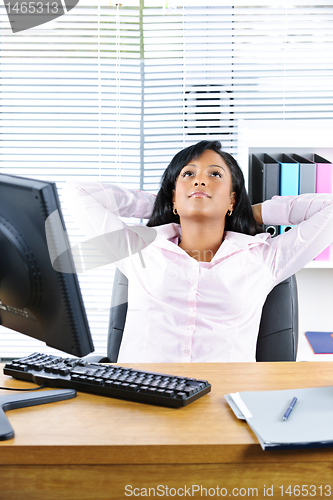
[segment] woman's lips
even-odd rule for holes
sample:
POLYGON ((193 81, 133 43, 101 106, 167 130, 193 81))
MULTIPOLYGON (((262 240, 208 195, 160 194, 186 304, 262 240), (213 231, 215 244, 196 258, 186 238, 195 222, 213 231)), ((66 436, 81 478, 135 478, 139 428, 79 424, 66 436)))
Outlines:
POLYGON ((209 198, 210 197, 207 193, 203 192, 195 191, 197 192, 193 192, 189 197, 194 197, 207 198, 205 197, 209 198))

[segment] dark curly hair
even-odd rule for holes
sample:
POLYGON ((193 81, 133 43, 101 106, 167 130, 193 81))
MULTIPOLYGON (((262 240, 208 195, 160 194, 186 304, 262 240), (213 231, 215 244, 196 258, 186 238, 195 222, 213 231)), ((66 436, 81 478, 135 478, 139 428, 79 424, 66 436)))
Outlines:
POLYGON ((187 165, 191 160, 199 158, 205 150, 211 150, 219 154, 229 168, 232 179, 232 189, 236 194, 236 201, 232 215, 227 217, 225 223, 225 230, 242 233, 254 236, 255 234, 263 232, 262 228, 256 221, 253 215, 250 201, 245 187, 244 178, 242 171, 235 159, 228 153, 221 150, 221 143, 218 141, 207 141, 205 140, 184 149, 177 153, 171 161, 164 173, 161 180, 161 185, 156 198, 152 214, 147 224, 150 227, 171 223, 180 223, 179 215, 173 215, 173 209, 172 198, 178 176, 183 167, 187 165))

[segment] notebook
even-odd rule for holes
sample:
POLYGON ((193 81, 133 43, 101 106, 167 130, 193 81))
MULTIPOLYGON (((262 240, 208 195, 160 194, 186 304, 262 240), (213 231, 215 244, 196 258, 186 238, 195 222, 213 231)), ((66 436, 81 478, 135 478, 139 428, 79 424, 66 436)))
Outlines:
POLYGON ((244 419, 256 435, 263 450, 323 447, 333 446, 333 386, 324 387, 271 391, 253 391, 227 394, 225 398, 237 418, 244 419), (288 419, 284 421, 283 417, 294 396, 297 401, 288 419))
POLYGON ((304 333, 315 355, 316 354, 333 354, 333 332, 323 332, 309 331, 304 333))

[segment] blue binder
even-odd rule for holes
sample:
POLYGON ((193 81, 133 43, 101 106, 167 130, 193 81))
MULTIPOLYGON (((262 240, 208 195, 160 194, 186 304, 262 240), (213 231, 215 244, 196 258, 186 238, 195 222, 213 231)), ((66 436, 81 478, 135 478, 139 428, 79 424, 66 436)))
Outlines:
MULTIPOLYGON (((289 156, 285 154, 280 154, 277 158, 280 164, 280 195, 283 196, 298 195, 299 191, 299 163, 295 160, 289 156)), ((280 233, 288 231, 292 226, 280 226, 280 233)))

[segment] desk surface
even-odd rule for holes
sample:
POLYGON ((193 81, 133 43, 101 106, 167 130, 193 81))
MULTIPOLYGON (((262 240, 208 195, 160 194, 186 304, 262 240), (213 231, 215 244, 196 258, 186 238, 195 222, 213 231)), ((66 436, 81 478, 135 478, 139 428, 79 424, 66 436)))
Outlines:
MULTIPOLYGON (((237 420, 224 399, 224 395, 230 392, 250 390, 269 390, 332 385, 333 367, 331 363, 257 363, 247 364, 235 363, 231 364, 205 364, 131 365, 136 367, 169 374, 176 374, 208 380, 212 385, 212 392, 184 408, 170 409, 79 393, 75 399, 40 406, 8 411, 7 415, 15 431, 15 439, 0 443, 0 498, 8 500, 60 500, 119 500, 131 496, 164 496, 183 497, 187 488, 197 488, 191 496, 226 496, 290 498, 307 495, 318 498, 333 496, 333 448, 277 451, 263 451, 247 423, 237 420), (150 494, 161 487, 162 494, 150 494)), ((0 385, 22 387, 30 384, 0 375, 0 385)))
MULTIPOLYGON (((0 464, 28 464, 32 463, 55 464, 74 464, 78 462, 78 448, 80 452, 80 464, 128 464, 189 463, 250 462, 254 460, 275 461, 277 456, 293 456, 306 461, 310 452, 312 460, 320 461, 325 460, 333 461, 333 449, 268 452, 262 451, 255 436, 245 422, 237 420, 224 399, 225 394, 239 391, 284 389, 333 385, 333 365, 329 363, 212 363, 208 364, 195 364, 131 365, 132 367, 172 374, 176 374, 208 380, 212 385, 212 392, 186 407, 178 409, 170 409, 79 393, 75 399, 33 407, 10 411, 6 413, 15 431, 14 439, 0 443, 0 464)), ((32 387, 29 383, 15 380, 3 375, 1 366, 0 384, 9 387, 32 387)))

